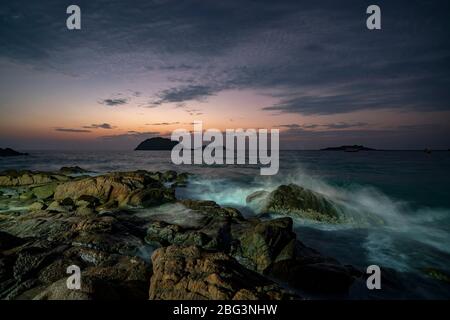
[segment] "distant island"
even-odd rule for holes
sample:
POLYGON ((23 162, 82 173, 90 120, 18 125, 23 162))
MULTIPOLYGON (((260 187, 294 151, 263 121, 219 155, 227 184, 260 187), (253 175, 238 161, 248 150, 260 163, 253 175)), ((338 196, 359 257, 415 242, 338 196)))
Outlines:
POLYGON ((362 146, 363 145, 356 145, 350 146, 346 145, 348 146, 332 147, 330 147, 322 149, 320 150, 323 151, 342 151, 349 152, 368 151, 376 151, 376 149, 374 149, 362 146))
POLYGON ((18 152, 10 148, 4 148, 6 149, 0 148, 0 157, 4 157, 21 156, 27 155, 29 154, 25 153, 18 152))
POLYGON ((147 139, 139 144, 135 149, 136 150, 172 150, 174 146, 178 144, 180 142, 169 140, 171 139, 159 137, 155 137, 153 138, 147 139))

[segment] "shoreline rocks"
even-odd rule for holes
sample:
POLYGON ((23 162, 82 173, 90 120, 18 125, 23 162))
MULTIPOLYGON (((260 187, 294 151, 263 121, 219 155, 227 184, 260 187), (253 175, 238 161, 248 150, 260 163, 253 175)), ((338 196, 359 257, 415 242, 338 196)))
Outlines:
POLYGON ((184 247, 172 245, 167 247, 157 249, 152 256, 153 268, 149 292, 149 299, 190 300, 279 300, 296 298, 294 294, 288 292, 264 277, 243 267, 235 260, 225 253, 219 252, 209 252, 195 246, 184 247))
MULTIPOLYGON (((0 222, 0 298, 5 299, 251 299, 300 299, 283 286, 298 290, 326 293, 330 291, 324 279, 331 284, 332 292, 346 293, 356 274, 352 270, 302 244, 293 231, 291 217, 268 220, 256 217, 246 219, 236 208, 222 207, 213 201, 176 199, 174 187, 188 182, 188 175, 173 171, 151 172, 141 170, 129 172, 116 172, 94 176, 73 176, 29 171, 3 173, 14 192, 1 196, 2 200, 24 205, 24 209, 1 213, 0 222), (66 268, 73 264, 80 266, 83 276, 83 288, 75 294, 65 287, 66 268), (151 263, 148 252, 155 250, 151 263)), ((76 166, 74 170, 59 170, 68 174, 81 171, 76 166)), ((276 196, 277 202, 285 198, 276 196)), ((299 194, 293 191, 293 198, 299 194)))

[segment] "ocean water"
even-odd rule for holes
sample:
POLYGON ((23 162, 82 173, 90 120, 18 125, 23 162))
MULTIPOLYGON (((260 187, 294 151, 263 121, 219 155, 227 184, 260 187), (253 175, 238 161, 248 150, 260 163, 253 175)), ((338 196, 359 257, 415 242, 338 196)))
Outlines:
POLYGON ((450 273, 450 189, 448 185, 450 178, 450 152, 445 151, 428 154, 418 151, 385 151, 352 153, 315 151, 280 151, 280 172, 274 176, 259 176, 259 166, 222 165, 218 166, 196 165, 175 166, 170 161, 170 151, 88 152, 30 151, 29 157, 0 158, 0 169, 56 170, 63 166, 79 166, 99 173, 140 169, 151 170, 174 170, 194 173, 188 188, 176 190, 180 198, 204 199, 213 200, 220 204, 237 207, 246 215, 254 215, 253 209, 246 204, 245 198, 256 190, 272 190, 281 184, 295 183, 326 195, 341 207, 354 222, 340 226, 314 223, 299 219, 295 220, 295 231, 302 242, 346 264, 351 264, 363 270, 370 264, 379 265, 384 272, 398 280, 398 284, 389 282, 387 290, 368 291, 363 283, 356 283, 352 288, 350 298, 450 298, 450 284, 426 277, 423 268, 435 268, 450 273), (382 225, 373 221, 383 221, 382 225))

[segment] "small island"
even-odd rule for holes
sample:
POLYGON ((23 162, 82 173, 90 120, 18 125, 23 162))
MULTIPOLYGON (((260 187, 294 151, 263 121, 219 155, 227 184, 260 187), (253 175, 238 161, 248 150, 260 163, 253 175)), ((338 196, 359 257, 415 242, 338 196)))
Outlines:
POLYGON ((347 145, 343 145, 345 146, 335 147, 330 147, 322 149, 320 150, 323 151, 340 151, 349 152, 368 151, 376 151, 376 149, 374 149, 362 146, 363 145, 352 145, 354 146, 347 145))
POLYGON ((139 144, 135 149, 136 150, 172 150, 174 146, 178 144, 178 142, 177 141, 173 141, 167 138, 158 137, 154 137, 154 138, 147 139, 139 144))
POLYGON ((0 157, 9 157, 18 156, 22 156, 29 155, 26 153, 22 153, 14 150, 10 148, 4 148, 6 149, 0 148, 0 157))

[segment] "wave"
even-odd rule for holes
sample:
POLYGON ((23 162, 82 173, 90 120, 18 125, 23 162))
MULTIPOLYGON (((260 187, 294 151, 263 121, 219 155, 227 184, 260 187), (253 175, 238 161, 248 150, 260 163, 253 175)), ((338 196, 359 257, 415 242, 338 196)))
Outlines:
POLYGON ((446 208, 424 208, 415 209, 407 202, 390 197, 377 188, 371 186, 355 184, 344 186, 335 186, 319 176, 310 174, 302 166, 298 166, 294 169, 273 177, 267 177, 248 175, 243 175, 237 179, 197 177, 191 180, 189 187, 185 191, 184 196, 192 198, 215 201, 221 205, 232 206, 239 208, 247 215, 255 214, 253 209, 246 204, 246 197, 255 191, 264 190, 270 191, 282 184, 293 183, 321 194, 325 196, 338 206, 351 223, 343 225, 332 225, 307 221, 299 219, 294 219, 297 225, 303 225, 325 231, 363 228, 368 231, 364 242, 358 245, 366 250, 367 260, 382 263, 398 270, 410 270, 416 268, 421 264, 417 261, 412 261, 412 252, 405 252, 408 243, 414 243, 413 247, 426 255, 435 250, 442 253, 450 254, 450 233, 448 232, 450 224, 450 210, 446 208), (399 241, 403 243, 396 244, 399 241))

